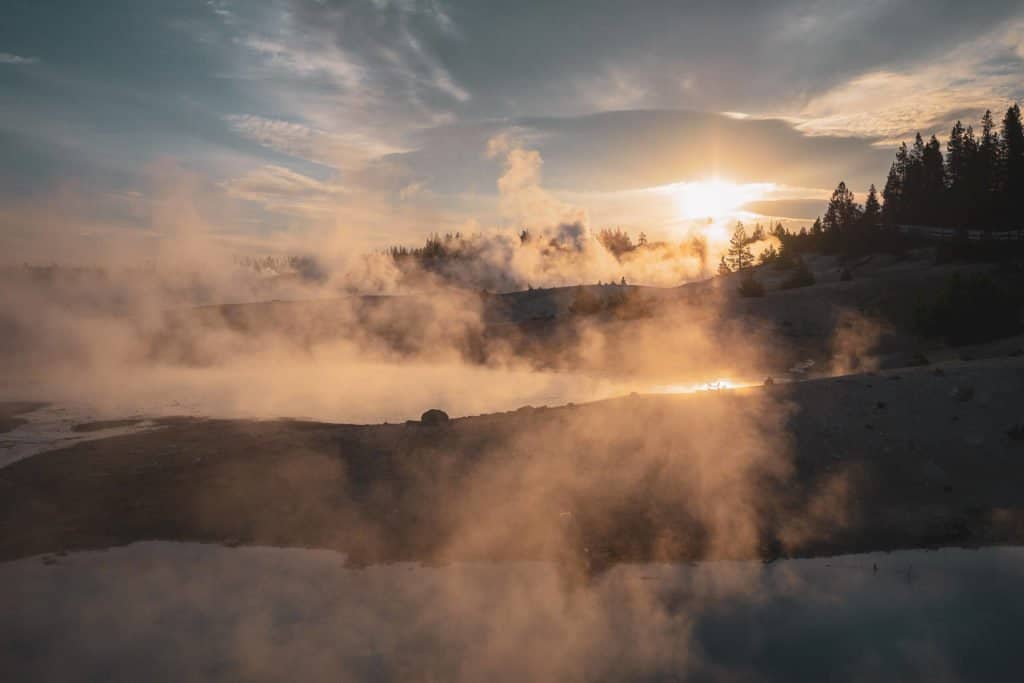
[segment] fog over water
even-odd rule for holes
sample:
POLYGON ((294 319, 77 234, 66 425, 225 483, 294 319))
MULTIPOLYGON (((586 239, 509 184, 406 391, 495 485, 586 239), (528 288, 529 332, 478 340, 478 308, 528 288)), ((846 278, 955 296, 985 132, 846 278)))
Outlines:
POLYGON ((334 552, 259 548, 232 549, 192 544, 142 543, 107 551, 22 560, 0 566, 0 581, 6 586, 0 616, 0 661, 14 680, 262 680, 673 680, 680 675, 703 680, 870 680, 881 681, 1008 680, 1024 663, 1015 639, 1024 604, 1016 589, 1024 577, 1024 551, 1018 548, 894 552, 786 561, 619 565, 586 586, 566 590, 554 566, 543 563, 456 564, 437 568, 407 563, 352 569, 334 552))

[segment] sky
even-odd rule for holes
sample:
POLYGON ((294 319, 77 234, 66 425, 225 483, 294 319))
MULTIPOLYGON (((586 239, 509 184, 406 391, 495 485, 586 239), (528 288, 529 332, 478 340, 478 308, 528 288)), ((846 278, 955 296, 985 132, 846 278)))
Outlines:
POLYGON ((897 143, 919 131, 944 135, 957 117, 974 123, 987 107, 997 111, 1024 96, 1024 1, 807 0, 684 2, 425 0, 215 0, 6 1, 0 26, 0 242, 6 258, 60 260, 89 247, 105 251, 178 223, 199 224, 246 250, 281 248, 296 251, 326 233, 367 248, 420 241, 430 232, 470 232, 574 219, 672 238, 683 233, 711 179, 730 185, 750 213, 812 220, 839 179, 847 182, 862 200, 869 183, 882 184, 897 143))

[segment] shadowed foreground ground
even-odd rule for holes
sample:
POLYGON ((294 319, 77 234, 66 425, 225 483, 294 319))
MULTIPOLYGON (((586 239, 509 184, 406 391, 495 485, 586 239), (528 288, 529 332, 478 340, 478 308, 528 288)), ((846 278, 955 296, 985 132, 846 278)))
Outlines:
POLYGON ((1024 543, 1024 411, 1024 360, 1013 359, 934 367, 687 396, 634 396, 600 403, 467 418, 436 427, 417 424, 356 426, 290 421, 165 420, 158 429, 44 453, 0 469, 0 560, 156 539, 335 548, 346 552, 353 564, 403 559, 429 561, 482 558, 548 558, 596 571, 612 562, 825 554, 955 544, 1024 543))

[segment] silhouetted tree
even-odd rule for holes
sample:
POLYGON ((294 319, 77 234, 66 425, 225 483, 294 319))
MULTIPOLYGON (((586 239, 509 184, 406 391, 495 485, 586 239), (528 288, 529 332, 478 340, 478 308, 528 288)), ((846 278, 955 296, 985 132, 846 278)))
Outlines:
POLYGON ((627 252, 631 251, 635 248, 628 233, 618 228, 611 229, 605 228, 599 232, 598 237, 599 242, 609 251, 617 257, 627 252))
POLYGON ((877 191, 875 185, 871 183, 865 203, 862 216, 862 221, 866 227, 872 228, 876 226, 880 220, 881 208, 878 198, 877 191))
POLYGON ((856 204, 854 195, 847 187, 845 182, 841 181, 833 193, 824 216, 821 220, 828 245, 832 248, 843 247, 851 236, 860 219, 861 213, 860 207, 856 204))
POLYGON ((998 170, 1000 146, 998 136, 994 129, 994 123, 991 111, 987 110, 982 119, 981 133, 978 140, 975 162, 972 166, 970 183, 971 193, 971 214, 968 220, 990 230, 994 217, 995 202, 999 185, 999 175, 998 170))
POLYGON ((810 235, 816 237, 820 237, 824 232, 822 221, 820 217, 815 219, 810 231, 810 235))
POLYGON ((937 138, 933 135, 925 145, 922 157, 921 182, 919 201, 919 212, 922 222, 933 225, 937 225, 943 222, 946 187, 944 161, 940 144, 937 138))
POLYGON ((891 166, 883 192, 883 208, 882 212, 885 223, 889 225, 894 225, 902 221, 904 213, 903 202, 904 179, 906 174, 908 151, 905 143, 901 143, 894 162, 891 166))
POLYGON ((970 173, 976 148, 972 130, 964 128, 959 119, 952 129, 947 144, 947 153, 945 163, 945 178, 947 187, 948 223, 958 227, 964 225, 967 219, 966 208, 970 199, 970 173))
POLYGON ((1020 205, 1024 194, 1024 130, 1022 124, 1020 107, 1016 103, 1007 110, 1002 122, 1000 146, 1001 176, 1001 200, 1000 205, 1002 222, 1007 225, 1019 216, 1020 205))
POLYGON ((741 222, 737 222, 737 227, 730 241, 730 245, 726 256, 725 261, 731 271, 739 271, 748 268, 754 264, 754 258, 749 247, 750 242, 744 226, 741 222))

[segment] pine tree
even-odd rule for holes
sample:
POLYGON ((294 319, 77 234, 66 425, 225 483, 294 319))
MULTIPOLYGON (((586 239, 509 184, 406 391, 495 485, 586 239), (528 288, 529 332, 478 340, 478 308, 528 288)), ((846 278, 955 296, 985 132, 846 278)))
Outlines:
POLYGON ((981 133, 977 143, 977 150, 970 180, 971 196, 970 203, 973 209, 972 221, 990 230, 994 216, 994 206, 999 186, 997 169, 1000 156, 1000 148, 998 136, 994 130, 994 123, 991 111, 987 110, 982 119, 981 133))
POLYGON ((750 241, 745 228, 741 222, 737 222, 737 227, 730 241, 730 246, 724 261, 731 271, 740 271, 750 267, 754 262, 754 258, 749 247, 750 241))
POLYGON ((925 212, 926 199, 924 169, 925 145, 921 134, 917 133, 914 143, 910 148, 907 155, 904 172, 902 201, 903 209, 903 220, 913 224, 919 224, 923 222, 925 212))
POLYGON ((847 187, 844 181, 841 181, 836 188, 831 197, 822 222, 825 234, 829 236, 834 245, 841 243, 844 236, 852 230, 860 218, 860 209, 856 203, 854 195, 847 187))
POLYGON ((908 154, 906 143, 901 143, 896 155, 896 159, 891 166, 887 180, 882 194, 884 203, 883 208, 883 217, 886 224, 894 225, 905 219, 905 208, 903 204, 903 193, 908 154))
POLYGON ((962 189, 966 179, 967 170, 966 134, 962 123, 958 120, 952 128, 947 144, 947 152, 945 164, 947 186, 952 190, 962 189))
POLYGON ((862 222, 865 227, 872 230, 879 222, 881 214, 881 207, 878 200, 876 187, 873 183, 870 187, 865 203, 862 218, 862 222))
POLYGON ((961 228, 965 227, 970 223, 972 211, 973 175, 976 164, 977 144, 971 127, 964 128, 959 120, 952 129, 947 145, 946 170, 948 223, 961 228))
POLYGON ((1015 104, 1007 110, 1003 120, 1000 138, 1000 180, 1001 200, 1000 205, 1001 213, 1000 217, 1004 223, 1008 223, 1018 217, 1020 203, 1024 194, 1024 129, 1022 125, 1020 106, 1015 104))
POLYGON ((724 254, 720 260, 718 267, 718 275, 727 275, 732 272, 727 263, 724 254))
POLYGON ((933 135, 925 146, 922 159, 922 182, 921 215, 925 223, 932 225, 937 225, 944 222, 945 208, 946 185, 944 163, 941 146, 937 138, 933 135))

